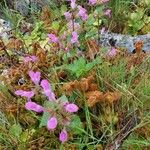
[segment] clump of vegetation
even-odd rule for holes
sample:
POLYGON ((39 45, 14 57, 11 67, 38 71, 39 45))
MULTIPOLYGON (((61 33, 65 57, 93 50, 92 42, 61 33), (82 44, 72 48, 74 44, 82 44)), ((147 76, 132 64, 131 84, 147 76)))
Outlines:
POLYGON ((43 6, 41 13, 30 15, 31 23, 27 17, 23 16, 17 12, 11 12, 9 15, 9 10, 5 7, 4 12, 11 23, 13 27, 7 38, 2 36, 0 42, 0 120, 0 149, 18 149, 24 150, 28 149, 32 150, 37 149, 76 149, 99 150, 136 149, 145 150, 150 148, 150 120, 149 110, 150 88, 150 67, 149 53, 143 51, 144 41, 136 41, 134 45, 135 49, 132 53, 128 53, 128 50, 118 47, 112 43, 109 48, 100 46, 97 41, 101 38, 99 34, 99 30, 109 29, 115 32, 117 28, 113 29, 113 25, 121 25, 121 32, 136 34, 140 32, 146 33, 148 30, 142 28, 147 25, 149 17, 148 13, 149 5, 148 1, 141 2, 136 4, 131 1, 118 0, 93 0, 77 2, 76 0, 65 1, 55 2, 59 9, 53 9, 54 7, 43 6), (124 19, 122 24, 117 19, 121 12, 124 19), (141 21, 141 17, 147 19, 142 25, 137 20, 141 21), (129 6, 128 11, 125 9, 129 6), (134 6, 134 10, 130 8, 134 6))

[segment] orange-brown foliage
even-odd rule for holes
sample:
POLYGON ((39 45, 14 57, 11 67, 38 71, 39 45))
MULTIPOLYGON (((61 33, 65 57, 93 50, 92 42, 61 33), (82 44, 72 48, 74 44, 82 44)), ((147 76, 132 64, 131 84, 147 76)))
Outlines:
POLYGON ((89 40, 85 43, 87 43, 88 50, 87 55, 88 58, 93 59, 94 59, 94 58, 98 53, 100 49, 100 47, 96 42, 95 40, 89 40))
POLYGON ((23 42, 19 39, 13 38, 12 39, 11 38, 6 46, 7 49, 10 49, 21 50, 24 46, 23 42))

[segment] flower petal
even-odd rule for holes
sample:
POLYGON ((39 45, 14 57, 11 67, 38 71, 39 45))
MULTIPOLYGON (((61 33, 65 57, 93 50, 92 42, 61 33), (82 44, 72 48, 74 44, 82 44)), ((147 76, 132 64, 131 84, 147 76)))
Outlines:
POLYGON ((67 103, 64 107, 66 111, 72 113, 77 112, 79 108, 78 107, 78 106, 72 103, 68 104, 67 103))
POLYGON ((49 83, 46 79, 45 79, 41 81, 41 85, 44 91, 44 94, 50 99, 48 100, 54 101, 55 99, 55 94, 52 92, 51 87, 49 83))
POLYGON ((29 70, 29 75, 31 79, 35 84, 39 84, 40 79, 41 77, 41 73, 37 71, 38 72, 30 71, 29 70))
POLYGON ((28 110, 31 110, 36 112, 39 113, 40 113, 44 111, 44 108, 43 107, 39 105, 34 102, 28 102, 25 104, 25 108, 28 110))
POLYGON ((66 130, 64 129, 63 129, 60 134, 59 136, 59 140, 63 143, 67 141, 68 139, 68 134, 66 130))
POLYGON ((56 117, 53 117, 49 119, 47 123, 47 128, 50 130, 54 130, 57 126, 58 122, 56 117))
POLYGON ((34 92, 32 91, 26 91, 22 90, 18 90, 14 92, 16 93, 15 94, 19 96, 26 97, 29 99, 34 96, 34 92))

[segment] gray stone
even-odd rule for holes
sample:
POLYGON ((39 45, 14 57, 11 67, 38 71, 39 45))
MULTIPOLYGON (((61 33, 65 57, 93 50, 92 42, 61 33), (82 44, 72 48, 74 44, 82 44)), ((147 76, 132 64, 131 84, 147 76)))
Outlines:
POLYGON ((108 47, 109 45, 110 47, 109 42, 109 41, 112 37, 115 41, 116 39, 116 46, 119 47, 125 48, 129 50, 131 52, 135 49, 134 47, 134 43, 141 40, 142 42, 143 40, 144 44, 143 50, 148 51, 150 51, 150 34, 142 35, 133 36, 129 35, 119 34, 113 33, 107 31, 107 32, 102 33, 104 34, 100 34, 100 42, 99 40, 100 45, 108 47))

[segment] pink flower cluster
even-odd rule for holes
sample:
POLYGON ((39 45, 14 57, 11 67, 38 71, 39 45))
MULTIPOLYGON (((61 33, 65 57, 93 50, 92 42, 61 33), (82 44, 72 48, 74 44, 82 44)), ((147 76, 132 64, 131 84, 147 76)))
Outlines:
POLYGON ((76 4, 76 0, 69 0, 71 1, 71 5, 70 3, 72 9, 75 9, 77 5, 76 4))
POLYGON ((97 2, 97 0, 89 0, 89 5, 95 5, 97 2))
POLYGON ((23 63, 35 62, 39 59, 35 56, 33 54, 32 56, 28 56, 24 57, 23 61, 25 62, 23 63))
POLYGON ((78 16, 81 17, 82 20, 85 21, 88 19, 87 10, 81 6, 79 4, 78 9, 79 9, 78 16))
MULTIPOLYGON (((30 71, 29 70, 29 75, 32 81, 36 86, 40 86, 42 88, 43 92, 44 93, 47 98, 48 96, 49 101, 53 102, 57 107, 58 108, 62 111, 62 110, 67 113, 74 113, 78 111, 78 106, 73 103, 71 103, 65 102, 65 103, 58 100, 56 100, 56 97, 51 88, 51 86, 48 81, 49 80, 43 79, 40 83, 41 77, 41 73, 37 71, 38 72, 30 71)), ((41 113, 47 111, 47 109, 40 105, 36 103, 31 101, 31 99, 35 94, 36 93, 32 90, 33 91, 16 90, 18 91, 15 91, 15 94, 19 96, 26 97, 28 101, 26 102, 25 107, 28 110, 35 111, 33 112, 41 113)), ((48 130, 52 131, 52 130, 56 129, 57 125, 58 125, 57 112, 54 110, 53 109, 51 116, 48 120, 47 122, 47 126, 48 130)), ((63 143, 67 141, 68 139, 68 134, 66 129, 66 125, 65 124, 59 136, 60 141, 63 143)), ((61 113, 59 112, 58 114, 60 115, 61 113)))
MULTIPOLYGON (((81 18, 82 21, 86 21, 88 18, 87 10, 81 6, 76 4, 76 0, 68 0, 72 3, 70 3, 72 9, 71 12, 68 11, 64 13, 64 15, 66 19, 68 22, 67 27, 68 25, 68 31, 71 31, 71 43, 74 44, 78 44, 79 46, 78 36, 79 38, 78 31, 80 28, 80 24, 76 22, 76 19, 81 18), (76 8, 78 9, 75 9, 76 8)), ((92 3, 93 5, 93 2, 92 3)))
POLYGON ((109 17, 110 19, 111 15, 111 9, 107 9, 106 11, 105 9, 104 15, 109 17))
POLYGON ((108 0, 102 0, 102 3, 106 3, 110 1, 108 0))
POLYGON ((115 57, 117 54, 117 49, 113 47, 107 52, 107 55, 110 57, 115 57))
POLYGON ((48 34, 50 44, 51 43, 59 43, 59 39, 56 35, 51 33, 52 34, 48 34))

